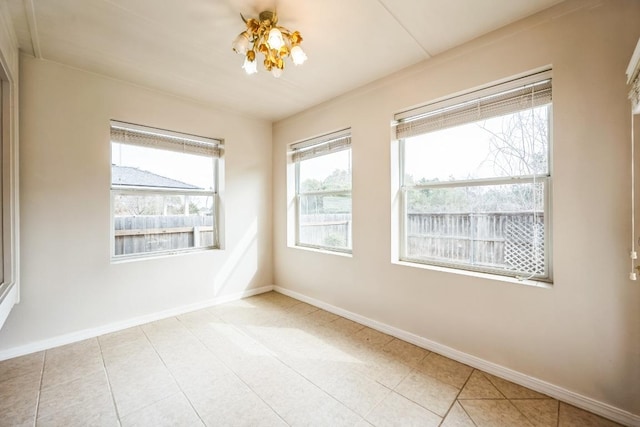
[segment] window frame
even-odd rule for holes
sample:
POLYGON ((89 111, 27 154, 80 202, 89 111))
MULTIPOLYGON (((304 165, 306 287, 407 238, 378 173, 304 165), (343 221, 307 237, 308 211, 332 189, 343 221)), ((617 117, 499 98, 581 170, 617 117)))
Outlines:
MULTIPOLYGON (((553 279, 552 248, 552 186, 553 102, 549 103, 547 121, 548 130, 547 153, 547 173, 446 181, 423 184, 405 184, 405 149, 406 137, 396 138, 396 127, 405 120, 466 103, 471 100, 499 94, 520 86, 533 84, 547 80, 552 81, 551 69, 543 71, 501 83, 488 86, 481 89, 396 114, 393 126, 392 138, 397 145, 397 201, 396 207, 398 214, 393 216, 397 221, 397 236, 396 260, 411 265, 418 265, 442 267, 456 271, 460 270, 475 273, 484 273, 492 276, 509 277, 522 281, 530 281, 552 283, 553 279), (408 245, 409 241, 407 221, 408 217, 408 192, 416 190, 443 188, 455 188, 475 186, 484 186, 527 183, 542 184, 543 192, 542 204, 543 204, 542 216, 544 227, 544 274, 534 274, 468 264, 412 257, 408 255, 408 245)), ((464 123, 473 123, 472 120, 464 123)))
MULTIPOLYGON (((184 138, 200 140, 201 142, 210 141, 215 145, 218 154, 208 156, 212 162, 212 177, 213 185, 211 190, 184 189, 123 185, 113 184, 112 174, 110 189, 110 255, 112 263, 177 255, 182 254, 223 249, 223 234, 222 230, 223 216, 221 195, 224 145, 224 139, 203 137, 146 126, 111 120, 110 129, 116 126, 121 126, 135 132, 139 131, 146 132, 177 139, 184 138), (116 197, 120 195, 147 196, 153 195, 162 196, 203 196, 212 197, 213 203, 213 245, 198 246, 155 251, 116 255, 115 204, 116 197)), ((114 142, 110 136, 110 145, 112 151, 114 142)), ((167 151, 171 151, 170 149, 154 147, 167 151)), ((133 146, 141 144, 128 144, 133 146)), ((124 142, 117 143, 128 145, 124 142)))
POLYGON ((2 264, 2 276, 0 282, 0 328, 3 326, 14 305, 20 302, 20 232, 19 209, 19 166, 18 157, 19 153, 18 122, 18 93, 17 68, 12 68, 4 52, 0 52, 0 149, 1 153, 0 172, 0 196, 3 200, 0 205, 1 223, 0 244, 2 248, 0 260, 2 264))
POLYGON ((290 145, 289 153, 294 170, 294 247, 305 248, 338 253, 343 254, 352 254, 353 248, 353 239, 352 232, 353 214, 351 219, 347 225, 348 229, 348 234, 347 247, 344 248, 326 245, 317 245, 301 242, 300 238, 301 230, 301 220, 300 222, 302 199, 306 196, 343 196, 348 195, 351 200, 351 207, 353 202, 353 177, 351 176, 350 190, 323 190, 302 192, 300 189, 300 168, 301 162, 317 157, 333 154, 342 151, 350 151, 349 158, 349 168, 352 172, 352 160, 351 129, 347 128, 339 131, 326 134, 313 138, 301 141, 290 145), (316 147, 331 144, 333 141, 345 140, 349 141, 344 144, 347 148, 342 148, 338 150, 333 150, 329 149, 326 153, 317 154, 312 157, 298 160, 295 160, 295 154, 297 150, 312 150, 316 147))

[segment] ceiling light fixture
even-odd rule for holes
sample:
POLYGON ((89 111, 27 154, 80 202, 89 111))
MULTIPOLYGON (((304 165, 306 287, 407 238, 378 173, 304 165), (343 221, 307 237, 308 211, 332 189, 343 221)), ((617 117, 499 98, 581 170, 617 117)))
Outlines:
POLYGON ((232 45, 232 49, 237 53, 246 56, 242 67, 249 75, 257 72, 256 54, 260 53, 264 55, 264 66, 266 70, 271 72, 276 79, 282 75, 285 65, 284 59, 289 55, 295 65, 302 65, 308 58, 300 46, 303 38, 298 31, 291 31, 286 28, 277 25, 278 18, 275 12, 269 11, 264 11, 259 14, 259 19, 246 19, 242 14, 240 15, 248 28, 237 36, 232 45))

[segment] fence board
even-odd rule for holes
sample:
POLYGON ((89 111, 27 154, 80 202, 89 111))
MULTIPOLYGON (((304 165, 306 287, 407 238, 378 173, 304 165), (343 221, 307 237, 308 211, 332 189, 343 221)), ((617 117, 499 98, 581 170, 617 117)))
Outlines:
POLYGON ((130 216, 114 218, 115 250, 115 256, 129 254, 148 253, 169 250, 185 249, 196 247, 206 247, 215 245, 214 216, 198 215, 150 216, 130 216))
POLYGON ((324 247, 351 248, 351 214, 308 214, 301 216, 298 239, 300 243, 313 246, 324 247))
POLYGON ((544 273, 544 217, 542 212, 520 212, 514 213, 490 212, 488 213, 409 213, 406 220, 407 246, 407 257, 411 259, 419 259, 458 264, 464 264, 540 274, 544 273))

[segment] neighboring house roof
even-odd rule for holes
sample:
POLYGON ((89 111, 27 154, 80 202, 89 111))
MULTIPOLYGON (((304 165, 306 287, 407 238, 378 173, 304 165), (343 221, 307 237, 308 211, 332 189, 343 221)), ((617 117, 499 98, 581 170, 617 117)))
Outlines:
POLYGON ((154 187, 178 189, 201 189, 201 188, 193 185, 169 178, 147 171, 132 167, 112 165, 112 184, 124 186, 149 187, 154 187))

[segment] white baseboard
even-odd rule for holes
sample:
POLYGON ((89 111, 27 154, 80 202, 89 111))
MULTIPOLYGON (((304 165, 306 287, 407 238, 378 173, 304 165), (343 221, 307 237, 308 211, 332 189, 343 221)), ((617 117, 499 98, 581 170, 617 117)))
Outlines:
POLYGON ((186 313, 252 296, 274 290, 272 285, 250 289, 240 292, 170 309, 117 322, 94 328, 86 329, 71 333, 50 338, 5 350, 0 351, 0 361, 76 342, 113 332, 186 313))
POLYGON ((491 374, 536 391, 625 425, 632 426, 640 426, 640 416, 547 382, 524 374, 466 353, 414 334, 388 325, 307 296, 278 286, 273 286, 275 291, 320 308, 392 336, 491 374))

